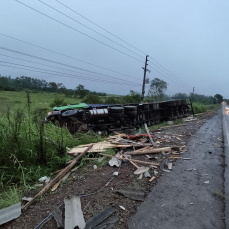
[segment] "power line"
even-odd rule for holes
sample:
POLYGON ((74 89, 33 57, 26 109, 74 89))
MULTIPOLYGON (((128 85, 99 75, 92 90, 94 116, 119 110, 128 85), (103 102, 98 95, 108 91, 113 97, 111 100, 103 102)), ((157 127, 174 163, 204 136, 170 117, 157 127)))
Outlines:
MULTIPOLYGON (((14 50, 3 47, 0 46, 0 50, 1 49, 12 52, 23 55, 38 59, 49 62, 54 63, 60 65, 61 65, 72 68, 82 70, 80 71, 84 71, 99 75, 104 76, 115 78, 117 77, 111 77, 113 76, 106 75, 92 71, 80 68, 66 64, 59 62, 55 61, 40 57, 29 54, 14 50)), ((131 82, 132 83, 131 81, 124 80, 127 82, 131 82)))
POLYGON ((137 50, 144 54, 146 54, 146 53, 137 48, 124 40, 110 32, 97 24, 92 21, 81 14, 72 9, 61 2, 57 0, 54 0, 57 2, 62 5, 68 9, 72 11, 78 15, 82 17, 88 21, 95 25, 101 29, 105 31, 111 35, 115 37, 125 43, 137 50))
MULTIPOLYGON (((189 85, 180 80, 181 81, 177 81, 177 79, 171 75, 169 74, 161 68, 159 67, 155 64, 150 61, 155 67, 159 69, 169 77, 173 78, 173 79, 181 84, 182 84, 189 87, 189 85)), ((153 67, 151 65, 148 66, 153 67)))
MULTIPOLYGON (((67 69, 61 68, 54 66, 43 64, 36 62, 23 59, 10 56, 6 55, 0 54, 2 56, 15 59, 28 62, 44 66, 55 68, 63 70, 77 73, 81 74, 95 77, 95 75, 85 74, 87 73, 78 72, 67 69)), ((108 77, 112 78, 125 82, 132 83, 136 83, 134 82, 128 81, 120 79, 120 78, 110 76, 108 77)))
POLYGON ((175 79, 173 79, 175 78, 171 76, 160 68, 156 66, 154 66, 160 69, 160 70, 164 72, 164 74, 160 72, 160 71, 156 69, 151 65, 149 65, 149 66, 159 73, 164 76, 168 79, 175 83, 176 84, 182 87, 189 87, 189 86, 180 82, 175 79), (164 75, 165 74, 167 75, 164 75))
POLYGON ((182 85, 178 83, 172 79, 171 79, 167 77, 169 76, 165 75, 153 67, 154 66, 149 65, 149 66, 162 75, 171 81, 179 86, 186 88, 189 88, 187 87, 182 85))
MULTIPOLYGON (((127 44, 144 54, 146 54, 146 53, 140 50, 134 46, 125 41, 112 33, 95 23, 87 18, 81 14, 72 9, 61 2, 57 0, 54 0, 57 2, 73 12, 82 17, 93 24, 110 34, 115 37, 127 44)), ((158 62, 154 59, 155 58, 150 57, 151 59, 167 71, 166 72, 159 67, 156 65, 151 61, 150 62, 156 66, 156 67, 160 69, 166 74, 169 74, 167 73, 168 71, 171 75, 172 75, 179 80, 183 83, 186 84, 185 82, 178 77, 176 76, 164 67, 158 62)), ((41 0, 37 0, 40 1, 41 3, 41 0)))
MULTIPOLYGON (((185 82, 171 72, 167 69, 161 65, 161 64, 151 57, 151 59, 159 65, 169 73, 179 80, 186 84, 185 82)), ((153 62, 149 60, 150 62, 156 66, 153 62)), ((190 86, 189 83, 188 85, 190 86)))
POLYGON ((121 53, 125 55, 142 63, 142 61, 124 52, 122 52, 122 51, 115 48, 101 41, 100 41, 97 39, 82 32, 64 23, 52 17, 37 10, 17 0, 14 0, 17 2, 37 12, 57 22, 77 32, 93 40, 97 41, 97 42, 102 44, 108 47, 121 53))
POLYGON ((138 79, 139 81, 139 78, 124 74, 110 69, 106 68, 93 64, 89 62, 88 62, 75 58, 71 56, 66 55, 62 53, 57 52, 43 47, 41 46, 35 45, 35 44, 24 41, 11 36, 5 35, 7 34, 0 33, 0 35, 4 36, 11 39, 16 40, 23 43, 39 48, 56 54, 67 57, 71 59, 73 59, 86 64, 100 68, 114 73, 118 73, 118 74, 132 78, 138 79))
POLYGON ((44 2, 40 0, 38 0, 38 1, 54 10, 57 12, 58 12, 68 18, 83 26, 88 29, 96 33, 114 43, 137 55, 140 57, 144 58, 144 56, 140 55, 137 53, 128 48, 127 48, 124 46, 111 39, 106 36, 104 36, 104 35, 89 27, 78 21, 62 12, 58 10, 44 2))
MULTIPOLYGON (((1 64, 0 65, 3 66, 13 68, 27 70, 25 71, 30 71, 42 73, 47 74, 54 75, 58 75, 62 77, 73 78, 81 79, 84 80, 88 80, 104 83, 108 83, 121 85, 126 86, 127 84, 124 85, 123 83, 115 82, 113 81, 101 80, 93 78, 86 77, 82 76, 74 75, 72 76, 68 74, 66 76, 66 73, 57 72, 44 69, 40 71, 40 70, 29 69, 25 68, 12 66, 1 64)), ((27 66, 26 67, 38 69, 38 68, 27 66)), ((137 85, 129 85, 132 86, 139 86, 137 85)), ((18 65, 19 64, 15 64, 11 63, 14 65, 18 65)), ((0 62, 4 62, 2 61, 0 61, 0 62)), ((24 65, 19 65, 22 66, 24 65)))

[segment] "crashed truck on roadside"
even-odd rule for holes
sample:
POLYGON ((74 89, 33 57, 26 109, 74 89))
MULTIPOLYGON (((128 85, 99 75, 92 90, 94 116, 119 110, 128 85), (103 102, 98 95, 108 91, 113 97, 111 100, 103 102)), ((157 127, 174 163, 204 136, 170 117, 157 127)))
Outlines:
POLYGON ((47 116, 47 120, 65 127, 68 128, 71 133, 75 133, 79 130, 84 130, 91 129, 95 131, 109 131, 129 129, 137 128, 143 126, 145 122, 149 126, 155 125, 161 123, 165 121, 172 121, 181 118, 190 116, 190 106, 192 109, 192 105, 191 100, 189 104, 188 104, 185 99, 183 100, 173 100, 158 102, 147 103, 137 104, 127 104, 123 105, 119 104, 88 104, 82 103, 68 106, 54 107, 53 111, 49 112, 47 116))

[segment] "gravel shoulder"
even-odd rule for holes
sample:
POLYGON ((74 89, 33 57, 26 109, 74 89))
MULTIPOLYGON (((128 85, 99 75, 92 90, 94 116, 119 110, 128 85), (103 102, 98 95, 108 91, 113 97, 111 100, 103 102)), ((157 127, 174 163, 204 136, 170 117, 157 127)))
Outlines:
POLYGON ((217 115, 208 120, 195 134, 188 142, 187 147, 186 158, 193 158, 190 160, 182 160, 178 162, 171 173, 164 174, 160 180, 137 210, 137 212, 130 221, 128 225, 132 229, 139 228, 176 229, 180 228, 184 229, 189 228, 202 229, 225 228, 224 217, 224 202, 223 198, 224 186, 224 156, 222 138, 222 113, 220 109, 217 115))

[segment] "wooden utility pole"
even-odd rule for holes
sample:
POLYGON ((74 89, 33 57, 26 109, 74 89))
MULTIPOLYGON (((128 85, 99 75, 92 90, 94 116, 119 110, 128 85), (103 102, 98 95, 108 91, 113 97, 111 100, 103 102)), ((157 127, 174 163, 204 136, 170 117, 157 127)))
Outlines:
POLYGON ((146 55, 145 66, 145 68, 141 67, 144 69, 144 75, 143 80, 142 91, 141 100, 143 103, 145 91, 145 86, 146 74, 147 70, 149 72, 151 71, 147 69, 147 67, 148 63, 147 65, 149 55, 146 55))

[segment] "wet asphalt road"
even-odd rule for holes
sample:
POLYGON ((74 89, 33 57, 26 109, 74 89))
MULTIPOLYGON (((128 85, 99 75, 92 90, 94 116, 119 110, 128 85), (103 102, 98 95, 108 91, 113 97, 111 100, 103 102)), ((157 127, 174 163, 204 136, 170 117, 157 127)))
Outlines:
POLYGON ((186 158, 192 158, 192 160, 178 160, 171 173, 164 174, 159 180, 157 185, 152 190, 145 200, 139 207, 137 212, 130 221, 128 225, 130 229, 188 229, 192 228, 197 229, 218 229, 225 228, 224 215, 225 203, 218 197, 213 194, 224 193, 224 159, 223 144, 222 111, 220 110, 217 115, 206 122, 196 133, 190 140, 187 145, 187 152, 182 156, 186 158), (207 180, 210 184, 204 184, 207 180))
MULTIPOLYGON (((224 175, 225 179, 225 196, 228 197, 229 197, 229 144, 229 112, 226 112, 226 107, 229 107, 224 105, 222 106, 223 118, 223 122, 224 140, 224 144, 225 160, 225 164, 227 164, 226 168, 225 166, 225 171, 224 175)), ((227 199, 226 198, 225 211, 225 218, 226 228, 229 228, 229 200, 227 199)))

